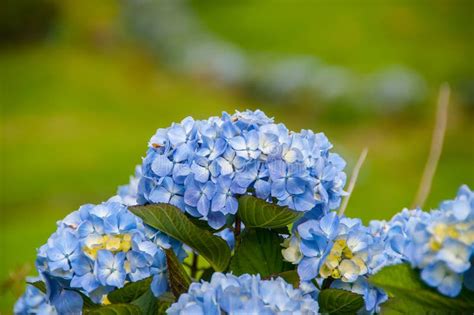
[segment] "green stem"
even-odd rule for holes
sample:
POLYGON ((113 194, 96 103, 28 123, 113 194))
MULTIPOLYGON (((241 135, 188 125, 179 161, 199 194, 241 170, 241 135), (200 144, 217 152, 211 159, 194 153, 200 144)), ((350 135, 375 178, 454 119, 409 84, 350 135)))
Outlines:
POLYGON ((237 250, 237 249, 240 245, 241 237, 240 239, 241 227, 241 221, 239 216, 237 214, 235 217, 235 227, 233 231, 234 231, 235 245, 235 250, 237 250))
POLYGON ((193 251, 192 263, 190 267, 191 274, 191 278, 194 279, 195 279, 198 269, 198 258, 199 256, 195 253, 193 251))

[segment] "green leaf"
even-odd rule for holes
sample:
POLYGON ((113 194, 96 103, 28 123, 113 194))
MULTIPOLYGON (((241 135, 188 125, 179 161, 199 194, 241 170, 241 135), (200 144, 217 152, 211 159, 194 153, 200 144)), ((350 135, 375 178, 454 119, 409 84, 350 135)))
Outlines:
POLYGON ((127 284, 122 288, 113 291, 108 294, 108 300, 112 303, 129 303, 137 299, 150 289, 150 285, 152 281, 152 277, 151 277, 135 282, 131 282, 127 284))
POLYGON ((190 284, 192 283, 190 278, 184 269, 183 265, 181 265, 172 249, 165 250, 168 269, 168 273, 169 283, 171 290, 175 297, 179 297, 183 293, 187 292, 190 284))
MULTIPOLYGON (((406 299, 391 298, 387 301, 381 305, 381 313, 384 315, 402 315, 407 313, 405 312, 409 309, 411 314, 425 314, 426 310, 421 305, 406 299)), ((442 311, 430 311, 429 315, 441 315, 446 313, 442 311)))
POLYGON ((398 265, 388 266, 369 278, 369 282, 375 286, 383 289, 390 295, 395 297, 392 302, 382 304, 382 310, 386 307, 399 312, 410 312, 410 308, 416 307, 419 309, 423 308, 425 313, 444 313, 448 312, 463 313, 470 313, 474 312, 474 301, 473 294, 466 292, 462 292, 457 298, 450 298, 439 293, 422 282, 419 272, 413 269, 407 264, 400 264, 398 265))
POLYGON ((210 281, 213 274, 215 272, 213 268, 211 267, 207 268, 203 271, 203 272, 200 279, 202 280, 209 281, 210 281))
POLYGON ((111 304, 109 305, 101 306, 101 307, 85 311, 84 314, 93 315, 130 315, 141 314, 140 308, 134 305, 130 304, 111 304))
POLYGON ((44 282, 42 281, 36 281, 34 282, 27 282, 27 284, 33 285, 35 287, 41 291, 41 292, 46 293, 46 286, 44 282))
POLYGON ((330 314, 356 314, 364 305, 364 301, 362 296, 352 292, 344 290, 336 289, 325 289, 320 292, 318 299, 319 304, 320 308, 320 312, 330 314))
POLYGON ((266 229, 247 229, 247 227, 242 236, 242 242, 231 261, 230 269, 234 274, 239 275, 246 273, 253 274, 260 274, 262 278, 278 275, 280 273, 291 269, 291 264, 284 262, 281 252, 281 248, 280 243, 284 240, 276 233, 266 229))
POLYGON ((145 223, 161 231, 191 247, 209 262, 216 271, 224 271, 229 264, 231 252, 226 242, 222 239, 213 235, 208 231, 199 228, 190 221, 178 208, 168 204, 153 204, 153 205, 129 207, 129 210, 136 215, 143 219, 145 223))
POLYGON ((157 299, 149 288, 144 294, 137 299, 130 303, 136 305, 140 310, 142 315, 153 315, 157 314, 159 315, 164 314, 171 304, 175 302, 175 296, 170 292, 166 292, 157 299))
POLYGON ((298 274, 296 270, 290 270, 288 271, 284 271, 280 273, 275 275, 273 278, 280 277, 284 279, 287 282, 293 285, 293 287, 298 288, 300 283, 300 279, 298 274))
POLYGON ((247 228, 255 227, 264 228, 272 228, 270 229, 285 227, 293 222, 302 216, 302 212, 296 212, 287 207, 279 206, 275 204, 269 203, 259 198, 248 195, 244 195, 239 198, 239 204, 238 213, 241 219, 247 228))

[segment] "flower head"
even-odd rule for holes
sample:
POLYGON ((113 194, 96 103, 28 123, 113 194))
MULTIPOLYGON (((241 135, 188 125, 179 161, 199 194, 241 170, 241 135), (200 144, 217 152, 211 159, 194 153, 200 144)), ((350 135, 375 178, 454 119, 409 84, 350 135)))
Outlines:
POLYGON ((324 135, 304 130, 299 133, 290 132, 283 124, 276 124, 261 111, 245 111, 230 115, 225 113, 220 117, 212 117, 207 120, 197 121, 189 117, 165 129, 159 129, 149 142, 149 148, 142 166, 142 176, 139 181, 137 197, 138 204, 153 203, 170 203, 193 216, 207 220, 211 227, 220 228, 226 223, 226 218, 236 212, 237 208, 236 196, 244 194, 252 194, 267 201, 286 206, 298 211, 324 213, 339 206, 346 178, 344 171, 345 163, 337 154, 329 152, 332 146, 324 135))
POLYGON ((429 213, 428 219, 419 221, 408 227, 407 239, 405 249, 405 259, 415 267, 421 269, 421 278, 429 285, 438 289, 442 294, 453 297, 458 295, 463 286, 463 281, 467 288, 472 288, 473 275, 474 233, 474 193, 466 186, 462 186, 459 190, 457 197, 453 200, 449 200, 442 203, 439 210, 434 210, 429 213))
POLYGON ((167 287, 166 277, 162 276, 167 272, 165 255, 162 248, 174 248, 180 257, 183 252, 181 246, 178 242, 159 232, 144 225, 142 220, 130 213, 125 206, 116 202, 110 201, 97 205, 85 205, 62 220, 58 222, 58 229, 39 250, 36 264, 39 271, 53 283, 60 283, 62 288, 74 288, 91 297, 94 301, 99 302, 105 294, 116 288, 122 287, 128 282, 134 282, 149 277, 155 277, 151 288, 155 295, 160 295, 167 287))
POLYGON ((18 299, 14 306, 14 314, 18 315, 39 314, 57 314, 56 308, 47 301, 46 295, 37 288, 32 285, 27 285, 25 293, 18 299))
POLYGON ((377 253, 374 248, 378 248, 377 240, 371 234, 368 228, 363 226, 359 219, 339 218, 335 212, 330 212, 318 220, 308 220, 298 225, 292 238, 287 242, 290 246, 283 250, 283 257, 293 263, 298 264, 298 274, 303 281, 309 281, 318 277, 340 279, 344 282, 354 282, 361 276, 368 274, 375 266, 374 260, 377 253))
POLYGON ((245 274, 238 277, 231 274, 214 273, 209 282, 192 283, 187 293, 182 294, 177 301, 167 310, 167 314, 171 315, 176 314, 214 314, 216 315, 224 313, 229 314, 292 314, 296 313, 307 314, 317 314, 319 309, 317 301, 312 298, 301 290, 295 288, 280 278, 273 280, 261 280, 259 275, 251 275, 245 274))

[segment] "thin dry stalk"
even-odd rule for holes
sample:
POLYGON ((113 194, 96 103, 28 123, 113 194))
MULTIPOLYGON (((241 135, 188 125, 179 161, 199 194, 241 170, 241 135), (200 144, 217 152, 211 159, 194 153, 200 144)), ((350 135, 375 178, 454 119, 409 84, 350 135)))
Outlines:
POLYGON ((364 148, 364 149, 361 153, 357 162, 352 172, 348 187, 347 194, 343 200, 342 204, 339 211, 339 216, 343 215, 347 207, 349 200, 354 188, 358 178, 359 172, 367 156, 368 150, 368 148, 364 148))
POLYGON ((435 126, 433 132, 430 152, 423 173, 416 196, 412 205, 412 208, 423 207, 431 189, 432 183, 442 151, 447 124, 449 99, 450 95, 450 86, 445 82, 440 89, 437 106, 437 110, 435 126))

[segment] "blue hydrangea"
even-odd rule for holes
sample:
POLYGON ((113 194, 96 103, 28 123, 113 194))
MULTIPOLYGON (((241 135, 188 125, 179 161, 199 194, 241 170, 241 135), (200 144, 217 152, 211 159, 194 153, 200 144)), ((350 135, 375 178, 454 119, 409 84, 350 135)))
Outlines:
POLYGON ((372 313, 379 311, 379 305, 385 301, 388 297, 383 291, 369 286, 367 282, 367 277, 376 272, 388 263, 382 239, 374 236, 370 228, 363 225, 361 220, 344 217, 340 218, 335 212, 330 212, 317 220, 313 219, 306 219, 298 223, 294 229, 291 237, 285 240, 282 252, 284 259, 297 265, 297 272, 302 281, 307 282, 315 280, 319 283, 328 278, 333 278, 332 287, 349 290, 364 295, 367 312, 372 313))
POLYGON ((371 221, 369 225, 373 236, 381 241, 384 245, 382 266, 406 262, 410 263, 413 267, 421 270, 421 277, 425 283, 436 288, 442 294, 453 297, 458 295, 464 285, 469 289, 474 290, 474 269, 473 265, 474 241, 474 193, 466 186, 462 186, 459 190, 457 197, 453 200, 449 200, 441 203, 440 208, 426 213, 420 209, 412 210, 405 209, 396 215, 388 222, 375 220, 371 221))
POLYGON ((184 254, 181 244, 165 235, 144 225, 141 219, 135 216, 122 204, 113 201, 109 201, 98 205, 85 205, 62 220, 58 222, 58 229, 38 251, 36 264, 39 271, 58 295, 58 300, 63 300, 60 294, 71 292, 68 288, 74 288, 87 295, 95 302, 101 302, 105 295, 114 289, 123 287, 127 282, 134 282, 149 277, 153 277, 151 289, 157 297, 167 290, 167 273, 166 258, 162 248, 173 248, 182 259, 184 254))
POLYGON ((283 279, 279 278, 272 280, 261 280, 260 275, 251 275, 245 274, 238 277, 231 274, 214 273, 209 283, 204 281, 197 283, 192 283, 187 293, 182 294, 179 298, 167 311, 167 315, 184 314, 204 314, 208 315, 235 314, 318 314, 319 307, 317 302, 309 295, 287 283, 283 279))
POLYGON ((50 304, 45 294, 35 287, 31 285, 27 285, 25 293, 18 299, 14 306, 14 314, 19 315, 28 315, 32 314, 49 315, 58 314, 54 306, 50 304))
POLYGON ((225 224, 228 216, 237 213, 237 197, 243 194, 252 194, 262 199, 300 211, 323 214, 339 206, 346 179, 344 171, 345 161, 336 154, 329 151, 333 147, 322 133, 316 134, 311 131, 291 132, 282 124, 276 124, 262 112, 243 111, 232 115, 225 113, 220 117, 212 117, 207 120, 196 121, 190 117, 165 129, 159 129, 149 142, 149 148, 142 164, 142 176, 139 181, 137 197, 138 204, 155 203, 170 203, 193 216, 207 220, 210 226, 217 229, 225 224))
POLYGON ((462 186, 454 200, 445 201, 440 205, 440 209, 431 211, 429 220, 421 220, 408 229, 408 243, 405 248, 406 258, 414 267, 421 269, 421 277, 425 283, 436 288, 442 294, 453 297, 459 294, 464 284, 468 289, 474 290, 474 267, 473 263, 474 257, 474 193, 466 186, 462 186))
POLYGON ((307 220, 297 226, 291 238, 284 243, 286 248, 282 252, 285 259, 297 265, 298 273, 302 281, 309 281, 318 277, 340 279, 345 282, 353 282, 360 276, 366 275, 379 265, 375 259, 381 250, 381 246, 377 244, 369 229, 363 225, 359 219, 339 218, 335 212, 331 212, 316 220, 307 220))
POLYGON ((410 242, 409 233, 417 226, 419 222, 426 222, 430 220, 431 216, 430 214, 419 209, 412 210, 404 209, 401 212, 396 214, 390 221, 372 220, 369 224, 369 228, 374 238, 378 239, 380 244, 383 244, 383 249, 381 253, 385 258, 385 263, 382 265, 397 264, 406 261, 407 252, 406 251, 407 247, 410 242))

